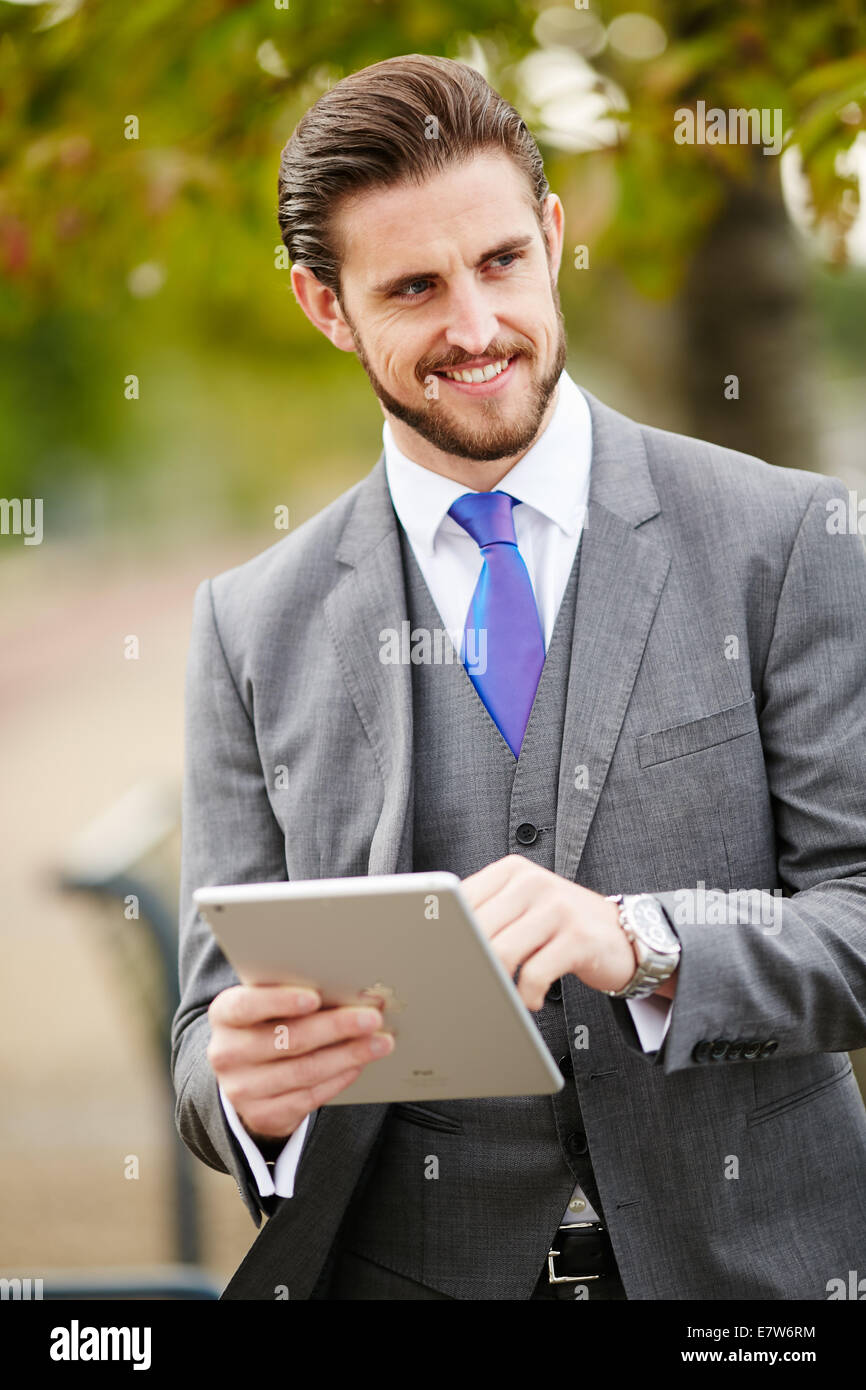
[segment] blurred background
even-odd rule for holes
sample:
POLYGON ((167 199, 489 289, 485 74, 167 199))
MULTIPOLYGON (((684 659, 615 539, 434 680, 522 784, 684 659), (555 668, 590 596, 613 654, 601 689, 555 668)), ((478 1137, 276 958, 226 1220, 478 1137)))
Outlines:
POLYGON ((857 0, 816 7, 785 3, 494 0, 230 0, 0 2, 0 499, 42 499, 42 542, 30 544, 7 507, 0 536, 0 768, 0 944, 4 965, 0 999, 0 1270, 34 1278, 56 1269, 170 1284, 172 1262, 198 1268, 219 1289, 257 1234, 230 1180, 177 1153, 165 1053, 172 1004, 184 670, 193 592, 199 581, 258 553, 370 471, 380 451, 382 416, 360 365, 316 334, 294 303, 275 212, 278 154, 304 109, 344 74, 400 52, 440 53, 476 65, 528 118, 566 211, 566 249, 559 281, 574 377, 608 404, 638 419, 730 445, 782 465, 825 471, 866 497, 864 345, 866 338, 866 20, 857 0), (778 110, 783 150, 767 156, 760 145, 677 143, 675 111, 704 107, 778 110))

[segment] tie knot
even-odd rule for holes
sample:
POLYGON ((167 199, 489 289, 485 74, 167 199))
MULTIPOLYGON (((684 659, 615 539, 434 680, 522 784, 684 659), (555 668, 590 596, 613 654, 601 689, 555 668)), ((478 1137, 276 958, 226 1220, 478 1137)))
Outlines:
POLYGON ((516 500, 509 494, 499 491, 463 494, 453 503, 448 512, 472 537, 481 548, 496 542, 502 542, 517 545, 512 510, 516 500))

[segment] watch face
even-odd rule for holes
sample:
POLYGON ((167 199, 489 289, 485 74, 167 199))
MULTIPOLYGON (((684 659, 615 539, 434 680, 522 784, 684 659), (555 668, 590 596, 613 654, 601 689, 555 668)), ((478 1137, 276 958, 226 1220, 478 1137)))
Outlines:
POLYGON ((636 901, 632 907, 632 915, 635 928, 639 932, 642 939, 650 948, 662 952, 671 952, 677 949, 678 939, 672 930, 660 905, 651 898, 644 897, 636 901))

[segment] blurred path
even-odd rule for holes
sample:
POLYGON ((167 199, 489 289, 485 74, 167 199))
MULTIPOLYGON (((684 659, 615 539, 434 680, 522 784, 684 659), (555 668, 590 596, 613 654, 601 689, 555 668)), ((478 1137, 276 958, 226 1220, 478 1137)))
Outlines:
MULTIPOLYGON (((55 893, 50 880, 59 857, 82 827, 143 778, 162 777, 181 785, 183 685, 193 594, 199 582, 263 550, 280 535, 256 535, 155 551, 140 539, 99 552, 59 543, 3 551, 0 569, 0 759, 3 793, 0 809, 0 949, 3 953, 3 984, 0 993, 0 1173, 0 1265, 36 1277, 44 1267, 69 1264, 145 1264, 170 1258, 169 1183, 163 1092, 145 1033, 121 985, 117 962, 106 949, 104 927, 85 901, 55 893), (140 640, 140 659, 124 660, 124 638, 132 633, 140 640), (139 1157, 139 1180, 123 1177, 128 1154, 139 1157)), ((257 1233, 230 1179, 197 1164, 206 1212, 205 1260, 217 1275, 228 1277, 257 1233)))

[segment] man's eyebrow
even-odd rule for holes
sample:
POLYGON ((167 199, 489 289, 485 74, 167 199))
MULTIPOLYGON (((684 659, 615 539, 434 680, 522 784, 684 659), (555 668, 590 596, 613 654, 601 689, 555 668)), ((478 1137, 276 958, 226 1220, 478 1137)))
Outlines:
MULTIPOLYGON (((399 288, 416 280, 437 279, 437 272, 432 271, 411 272, 398 275, 373 286, 371 292, 376 295, 386 297, 399 288)), ((509 253, 525 249, 533 243, 533 234, 512 238, 498 246, 484 252, 475 263, 475 268, 479 268, 488 261, 509 253)))

